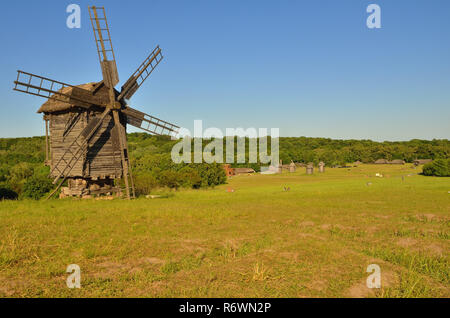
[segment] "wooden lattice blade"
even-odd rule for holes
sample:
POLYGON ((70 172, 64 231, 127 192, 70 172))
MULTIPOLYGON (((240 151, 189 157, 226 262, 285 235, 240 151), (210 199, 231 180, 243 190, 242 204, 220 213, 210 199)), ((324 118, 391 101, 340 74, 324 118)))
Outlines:
POLYGON ((119 79, 115 57, 108 24, 104 7, 99 7, 93 6, 88 9, 96 43, 98 56, 102 71, 103 79, 105 85, 112 88, 118 85, 119 79))
POLYGON ((68 84, 30 73, 24 72, 19 70, 16 81, 14 81, 15 87, 12 89, 18 91, 33 95, 56 100, 66 103, 73 104, 83 107, 89 107, 92 105, 104 106, 104 103, 93 95, 90 91, 68 84))
POLYGON ((141 129, 150 133, 158 135, 176 135, 180 127, 168 122, 147 114, 137 110, 130 107, 127 107, 121 111, 126 115, 127 119, 127 123, 133 126, 141 129))
POLYGON ((160 62, 162 61, 163 57, 161 49, 157 46, 132 75, 122 87, 122 90, 118 98, 120 100, 124 98, 128 100, 132 97, 137 90, 149 76, 160 62))

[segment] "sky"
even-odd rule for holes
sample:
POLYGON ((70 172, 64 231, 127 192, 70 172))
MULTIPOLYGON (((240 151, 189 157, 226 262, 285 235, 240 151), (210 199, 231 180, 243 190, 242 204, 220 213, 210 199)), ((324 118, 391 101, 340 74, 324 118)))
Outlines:
POLYGON ((75 85, 102 80, 87 5, 105 6, 120 77, 119 88, 159 43, 165 58, 130 101, 130 106, 192 130, 194 120, 203 120, 203 127, 232 128, 279 128, 281 136, 324 137, 338 139, 406 140, 415 139, 450 139, 450 1, 446 0, 278 0, 201 0, 93 1, 32 0, 3 2, 0 12, 0 138, 44 135, 43 117, 35 112, 46 99, 13 91, 13 82, 19 69, 75 85), (381 29, 369 29, 366 24, 368 4, 377 3, 381 9, 381 29), (66 7, 73 3, 81 6, 81 29, 68 29, 66 7))

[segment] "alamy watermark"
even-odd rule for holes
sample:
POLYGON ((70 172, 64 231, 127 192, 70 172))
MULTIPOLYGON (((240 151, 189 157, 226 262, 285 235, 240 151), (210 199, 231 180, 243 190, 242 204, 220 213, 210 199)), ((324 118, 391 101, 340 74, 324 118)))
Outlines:
POLYGON ((274 166, 278 166, 279 160, 279 128, 270 128, 270 155, 268 151, 269 145, 269 130, 266 128, 226 128, 225 134, 219 128, 211 127, 203 130, 203 122, 200 120, 194 120, 194 133, 185 128, 181 128, 176 137, 182 138, 172 149, 171 156, 174 163, 203 163, 254 163, 269 164, 274 166), (211 140, 204 148, 203 146, 203 140, 211 140), (248 140, 248 153, 246 150, 246 140, 248 140))
POLYGON ((379 5, 375 4, 371 4, 366 8, 367 13, 370 13, 366 21, 366 24, 369 29, 380 29, 381 27, 381 8, 379 5))
POLYGON ((81 28, 81 9, 79 5, 77 4, 71 4, 67 6, 66 11, 66 12, 71 14, 67 17, 66 24, 68 28, 72 29, 77 28, 81 28))
MULTIPOLYGON (((370 14, 367 18, 366 24, 369 29, 381 29, 381 7, 377 4, 371 4, 366 7, 366 12, 370 14)), ((81 28, 81 7, 77 4, 69 4, 66 8, 66 13, 69 13, 66 22, 67 27, 71 29, 77 28, 77 29, 81 28)))
POLYGON ((81 270, 79 265, 75 264, 71 264, 67 267, 66 272, 71 274, 67 277, 66 283, 68 288, 72 289, 75 288, 81 288, 81 270))
POLYGON ((381 288, 381 269, 379 265, 375 264, 369 264, 366 270, 367 273, 372 273, 367 277, 366 284, 369 289, 374 289, 374 288, 378 289, 381 288))

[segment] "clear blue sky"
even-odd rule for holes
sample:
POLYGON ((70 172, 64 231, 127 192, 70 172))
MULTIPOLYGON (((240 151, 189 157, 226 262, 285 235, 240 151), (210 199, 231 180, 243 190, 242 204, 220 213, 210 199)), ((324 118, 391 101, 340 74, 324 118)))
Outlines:
POLYGON ((45 99, 12 91, 17 68, 76 85, 102 79, 87 9, 88 5, 106 6, 121 82, 118 87, 124 82, 157 44, 162 47, 165 59, 130 101, 133 107, 191 129, 195 119, 203 119, 205 127, 268 127, 279 127, 282 136, 300 136, 386 140, 450 138, 450 0, 340 0, 279 1, 249 0, 222 0, 74 1, 4 1, 0 13, 0 137, 44 135, 43 119, 35 112, 45 99), (366 7, 371 3, 380 4, 382 11, 382 30, 371 30, 366 27, 366 7), (66 6, 77 2, 82 8, 82 29, 67 29, 66 24, 66 6))

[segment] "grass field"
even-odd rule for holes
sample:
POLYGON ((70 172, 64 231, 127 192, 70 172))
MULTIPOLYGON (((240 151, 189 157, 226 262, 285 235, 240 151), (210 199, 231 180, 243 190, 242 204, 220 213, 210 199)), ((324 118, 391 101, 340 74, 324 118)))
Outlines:
POLYGON ((55 200, 48 202, 21 201, 0 203, 0 297, 272 297, 450 297, 449 262, 450 178, 425 177, 416 174, 422 170, 406 166, 386 166, 364 165, 348 169, 327 169, 325 173, 306 176, 303 169, 297 173, 277 175, 246 175, 234 177, 225 185, 210 189, 173 192, 163 198, 151 199, 100 201, 55 200), (367 266, 373 262, 381 267, 382 288, 377 290, 366 288, 367 266), (81 289, 69 289, 66 285, 68 264, 78 264, 81 269, 81 289), (376 173, 383 173, 383 178, 374 177, 376 173))

